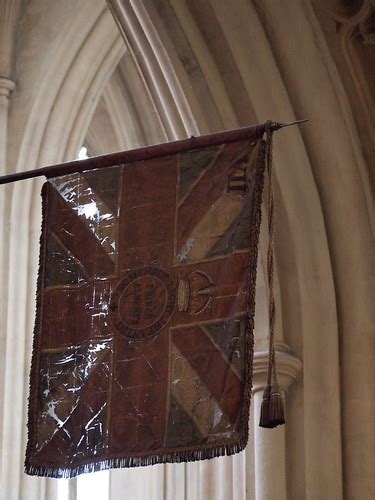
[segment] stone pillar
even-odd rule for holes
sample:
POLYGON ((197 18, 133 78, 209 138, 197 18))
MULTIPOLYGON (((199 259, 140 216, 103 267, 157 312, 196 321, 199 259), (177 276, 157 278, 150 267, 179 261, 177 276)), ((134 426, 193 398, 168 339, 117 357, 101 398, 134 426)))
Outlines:
MULTIPOLYGON (((4 381, 6 342, 6 315, 7 293, 6 278, 7 274, 6 270, 5 253, 6 244, 5 229, 6 220, 5 205, 6 190, 5 186, 0 186, 0 276, 2 276, 2 285, 0 289, 0 380, 4 381)), ((15 89, 15 84, 11 79, 0 76, 0 175, 4 175, 6 171, 7 128, 9 99, 11 92, 15 89)), ((0 423, 2 423, 4 392, 4 383, 0 383, 0 423)), ((0 424, 0 443, 2 443, 3 426, 0 424)), ((2 467, 0 467, 0 480, 2 476, 2 467)))
MULTIPOLYGON (((10 94, 11 94, 15 87, 14 81, 6 77, 0 76, 0 175, 4 175, 6 172, 6 159, 7 137, 8 111, 10 94)), ((3 232, 5 197, 5 187, 0 192, 0 230, 1 240, 3 243, 3 232)), ((2 270, 3 262, 3 251, 4 243, 0 247, 0 265, 2 270)), ((0 299, 0 306, 5 303, 3 294, 6 287, 2 287, 3 290, 0 299)), ((1 317, 3 317, 2 310, 0 310, 1 317)), ((2 322, 3 326, 6 323, 2 322)))
POLYGON ((6 77, 0 76, 0 156, 0 162, 1 174, 5 173, 5 155, 6 149, 7 129, 8 107, 9 101, 9 97, 11 93, 15 87, 15 83, 11 79, 6 77))
MULTIPOLYGON (((254 359, 253 392, 254 443, 255 465, 255 500, 287 500, 285 441, 285 426, 280 426, 274 429, 266 429, 259 427, 260 410, 264 388, 267 380, 268 352, 264 351, 255 352, 254 359)), ((277 343, 275 347, 277 362, 279 383, 285 400, 289 387, 301 371, 302 365, 301 361, 291 354, 289 349, 285 344, 277 343)))
MULTIPOLYGON (((9 99, 11 92, 15 89, 15 84, 11 78, 13 65, 13 55, 15 42, 16 24, 18 18, 20 5, 20 0, 0 0, 0 175, 4 175, 6 171, 8 116, 9 99)), ((6 352, 6 327, 7 297, 8 289, 6 285, 8 273, 7 256, 7 240, 5 231, 7 219, 6 210, 6 195, 8 191, 5 186, 0 186, 0 274, 1 278, 0 297, 0 405, 0 447, 2 454, 2 459, 0 456, 0 489, 6 496, 9 492, 3 488, 3 484, 6 479, 4 471, 5 467, 4 462, 7 458, 7 451, 4 452, 4 404, 6 352)))

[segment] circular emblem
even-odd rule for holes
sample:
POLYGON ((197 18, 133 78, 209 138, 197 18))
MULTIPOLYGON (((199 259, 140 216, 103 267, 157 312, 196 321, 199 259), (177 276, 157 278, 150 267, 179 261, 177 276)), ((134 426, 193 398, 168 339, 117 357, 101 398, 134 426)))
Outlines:
POLYGON ((117 331, 127 337, 135 340, 142 339, 156 335, 168 322, 173 312, 176 301, 176 286, 172 277, 162 269, 150 266, 134 270, 128 273, 118 284, 112 296, 110 306, 110 315, 111 321, 117 331))

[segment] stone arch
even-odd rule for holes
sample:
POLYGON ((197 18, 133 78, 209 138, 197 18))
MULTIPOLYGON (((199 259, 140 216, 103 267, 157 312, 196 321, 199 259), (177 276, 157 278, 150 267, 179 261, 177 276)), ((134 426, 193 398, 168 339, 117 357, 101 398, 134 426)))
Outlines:
MULTIPOLYGON (((277 189, 279 205, 278 265, 281 324, 285 339, 304 361, 303 383, 295 388, 304 406, 297 405, 293 393, 289 407, 291 422, 295 426, 304 445, 297 445, 286 435, 287 448, 298 460, 288 462, 289 476, 286 481, 289 494, 293 494, 341 497, 341 449, 338 315, 342 325, 346 320, 343 311, 349 300, 348 288, 342 284, 345 259, 338 248, 344 242, 356 251, 354 244, 343 237, 343 227, 337 228, 334 218, 340 215, 339 192, 330 197, 324 163, 339 168, 341 163, 350 174, 342 171, 344 188, 354 185, 351 195, 357 203, 350 220, 362 220, 359 243, 370 249, 366 234, 371 213, 362 156, 354 122, 339 78, 309 2, 305 1, 282 8, 270 0, 260 2, 239 0, 229 12, 225 0, 168 3, 144 1, 110 2, 122 27, 128 50, 144 89, 145 109, 155 109, 153 127, 160 128, 153 136, 171 140, 192 133, 211 131, 269 118, 287 120, 301 114, 312 119, 311 128, 288 130, 276 137, 275 154, 277 189), (314 71, 300 72, 301 65, 293 64, 300 26, 305 30, 306 46, 298 47, 300 58, 308 57, 314 71), (309 100, 317 87, 329 112, 330 122, 317 126, 320 115, 309 100), (230 87, 229 66, 238 82, 237 93, 230 87), (226 60, 220 60, 220 47, 226 47, 226 60), (129 11, 115 9, 118 3, 125 4, 129 11)), ((42 79, 37 98, 33 99, 21 90, 15 94, 10 128, 26 101, 33 101, 33 106, 21 137, 16 138, 8 156, 18 170, 72 158, 83 140, 101 94, 106 108, 111 109, 111 99, 119 99, 119 89, 113 82, 104 87, 124 51, 102 1, 82 1, 71 17, 71 25, 59 36, 65 41, 42 79), (83 62, 89 53, 95 54, 89 74, 85 75, 83 62)), ((33 308, 28 296, 33 287, 36 256, 35 238, 39 225, 39 182, 16 185, 12 192, 11 218, 21 222, 11 228, 9 252, 9 291, 7 355, 14 359, 14 365, 7 368, 7 399, 12 398, 11 381, 17 372, 25 373, 23 362, 26 345, 20 332, 27 330, 29 343, 33 308), (27 303, 27 310, 21 315, 17 303, 27 303)), ((22 448, 20 432, 8 421, 9 435, 15 436, 18 461, 22 448)), ((355 280, 364 279, 361 296, 367 292, 369 285, 364 276, 370 267, 367 259, 355 280)), ((149 129, 133 134, 129 144, 149 138, 149 129)), ((351 328, 342 327, 345 354, 352 344, 345 345, 351 328)), ((127 124, 118 117, 113 127, 127 124)), ((210 467, 206 464, 201 468, 208 476, 210 467)), ((17 485, 19 473, 9 479, 17 485)), ((352 407, 352 396, 347 403, 348 413, 352 407)), ((265 243, 263 234, 261 252, 264 256, 265 243)), ((118 141, 126 141, 127 137, 120 134, 118 141)), ((369 312, 366 304, 358 311, 369 312)), ((137 90, 130 87, 128 97, 137 90)))
MULTIPOLYGON (((19 171, 75 157, 105 84, 124 53, 125 48, 111 16, 102 1, 82 2, 78 9, 62 12, 67 18, 52 42, 54 57, 43 52, 36 52, 33 62, 35 70, 27 68, 30 87, 36 92, 33 96, 22 85, 24 75, 19 75, 20 84, 14 95, 10 116, 9 134, 12 139, 9 150, 9 158, 19 171), (21 112, 24 107, 28 113, 21 112)), ((9 235, 7 282, 8 287, 7 328, 4 406, 15 408, 25 416, 28 381, 28 369, 24 359, 30 359, 35 287, 38 257, 37 244, 40 225, 40 193, 41 181, 37 180, 15 184, 9 188, 9 221, 19 221, 12 225, 9 235), (14 384, 17 379, 20 389, 14 392, 14 384)), ((3 470, 4 490, 13 498, 18 498, 26 488, 28 498, 40 498, 44 495, 49 499, 56 489, 47 481, 37 482, 22 474, 20 467, 26 439, 25 422, 24 417, 21 424, 8 413, 4 414, 4 450, 12 449, 11 457, 5 457, 3 470), (12 447, 8 442, 11 438, 12 447)), ((59 8, 56 3, 47 15, 54 19, 59 17, 59 8)), ((24 34, 32 38, 28 41, 33 48, 35 32, 24 34)), ((19 59, 26 58, 25 66, 30 56, 22 54, 23 47, 20 47, 19 59)))

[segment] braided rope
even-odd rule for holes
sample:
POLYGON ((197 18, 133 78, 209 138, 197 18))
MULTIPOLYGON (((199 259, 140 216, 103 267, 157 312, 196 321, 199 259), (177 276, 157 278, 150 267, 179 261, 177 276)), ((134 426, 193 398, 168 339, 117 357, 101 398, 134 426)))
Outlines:
POLYGON ((268 180, 268 230, 269 236, 268 240, 267 263, 268 295, 269 329, 269 358, 268 365, 267 384, 277 383, 277 376, 275 350, 274 342, 275 330, 275 323, 276 315, 274 293, 274 225, 275 221, 274 206, 273 177, 272 145, 273 131, 273 122, 269 121, 266 124, 266 146, 265 157, 268 180))

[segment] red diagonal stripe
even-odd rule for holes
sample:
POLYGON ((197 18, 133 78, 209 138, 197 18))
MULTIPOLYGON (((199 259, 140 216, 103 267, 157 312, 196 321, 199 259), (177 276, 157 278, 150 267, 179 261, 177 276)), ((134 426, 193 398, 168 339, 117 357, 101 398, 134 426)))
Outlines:
POLYGON ((64 245, 84 267, 90 277, 94 278, 107 276, 113 274, 115 270, 115 265, 101 245, 100 242, 84 223, 62 198, 50 184, 48 194, 50 229, 64 245))
POLYGON ((239 156, 243 151, 245 153, 249 141, 241 141, 241 142, 226 144, 213 165, 204 173, 200 180, 193 188, 178 210, 177 239, 177 249, 178 253, 182 249, 197 223, 201 220, 212 205, 227 189, 228 177, 232 164, 239 156))
POLYGON ((186 357, 216 400, 224 412, 228 417, 232 424, 237 423, 242 405, 243 384, 225 360, 218 349, 199 326, 194 326, 181 329, 176 329, 173 333, 173 342, 184 356, 186 357))

